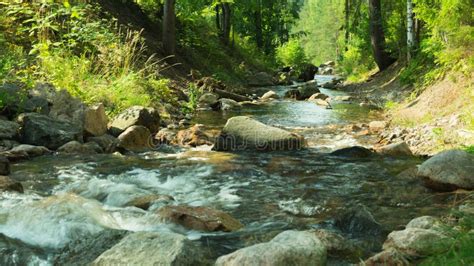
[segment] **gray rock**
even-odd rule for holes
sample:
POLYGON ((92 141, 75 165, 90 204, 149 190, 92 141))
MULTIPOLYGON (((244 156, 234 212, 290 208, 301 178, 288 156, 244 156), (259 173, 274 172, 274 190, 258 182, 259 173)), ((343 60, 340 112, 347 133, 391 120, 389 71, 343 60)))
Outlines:
POLYGON ((162 128, 155 136, 155 140, 156 140, 160 143, 164 144, 168 144, 172 143, 175 138, 177 134, 178 133, 174 130, 166 128, 162 128))
POLYGON ((414 228, 427 229, 431 229, 440 224, 439 218, 438 220, 437 218, 430 216, 421 216, 410 221, 406 226, 406 228, 414 228))
POLYGON ((298 100, 305 100, 309 98, 313 95, 317 93, 320 93, 317 82, 314 80, 301 84, 299 84, 296 89, 291 89, 286 92, 285 95, 286 98, 292 98, 298 100))
POLYGON ((35 113, 27 113, 19 116, 18 120, 21 126, 20 133, 20 140, 22 143, 40 146, 44 146, 50 149, 56 149, 68 142, 75 140, 82 141, 82 128, 74 124, 69 122, 56 120, 47 116, 35 113))
POLYGON ((85 133, 94 136, 101 136, 107 133, 107 129, 108 119, 106 114, 105 109, 103 104, 97 104, 97 105, 86 107, 84 114, 84 129, 85 133))
POLYGON ((377 150, 380 154, 394 156, 413 156, 413 154, 410 149, 407 143, 405 142, 396 142, 398 143, 393 143, 382 147, 377 150))
POLYGON ((316 93, 312 95, 311 95, 308 100, 309 101, 313 101, 319 99, 325 101, 329 99, 329 96, 325 94, 321 93, 316 93))
POLYGON ((97 143, 93 142, 86 143, 84 144, 77 141, 71 141, 58 148, 58 152, 69 154, 95 154, 100 153, 102 152, 102 148, 97 143))
POLYGON ((388 249, 393 248, 405 254, 412 256, 421 256, 423 257, 441 253, 447 251, 452 244, 453 240, 440 232, 432 229, 413 228, 411 227, 401 231, 395 231, 389 234, 383 246, 384 249, 388 249))
POLYGON ((10 162, 6 157, 2 156, 0 156, 0 175, 9 175, 10 173, 10 162))
POLYGON ((187 239, 185 236, 174 233, 164 232, 137 232, 127 236, 116 245, 99 256, 91 265, 141 265, 145 266, 150 265, 206 265, 208 264, 203 257, 201 249, 198 244, 187 239))
POLYGON ((422 178, 426 186, 436 190, 447 191, 454 190, 458 188, 469 189, 474 189, 474 155, 461 150, 449 150, 438 154, 429 159, 419 166, 418 171, 418 176, 422 178))
POLYGON ((149 129, 143 126, 131 126, 124 131, 118 138, 119 143, 117 147, 123 148, 130 151, 143 151, 152 148, 153 144, 151 134, 149 129))
POLYGON ((338 216, 335 220, 335 225, 343 232, 357 236, 379 236, 382 232, 382 228, 380 223, 378 223, 370 212, 366 207, 362 205, 357 206, 345 211, 338 216))
POLYGON ((230 254, 218 258, 216 262, 216 266, 259 265, 285 266, 288 265, 326 265, 326 248, 320 239, 315 235, 308 232, 286 231, 281 233, 269 242, 258 244, 238 250, 230 254))
POLYGON ((11 153, 20 155, 25 154, 29 157, 34 157, 41 156, 45 154, 51 153, 51 151, 47 148, 43 146, 37 146, 25 144, 21 144, 21 145, 15 147, 9 151, 11 153))
POLYGON ((12 121, 4 120, 0 120, 0 139, 15 139, 18 135, 18 133, 20 126, 19 124, 12 121))
POLYGON ((358 146, 354 146, 354 147, 343 148, 335 151, 330 154, 331 155, 340 157, 355 158, 364 158, 372 156, 374 153, 370 150, 366 148, 358 146))
POLYGON ((326 247, 329 256, 340 258, 340 257, 353 258, 357 258, 362 252, 362 250, 356 247, 350 240, 345 238, 341 235, 337 233, 328 230, 322 229, 315 230, 309 231, 317 236, 326 247))
POLYGON ((280 97, 275 92, 271 90, 272 91, 269 91, 262 95, 261 100, 262 100, 279 99, 280 97))
POLYGON ((119 140, 111 135, 106 134, 98 137, 91 137, 87 138, 88 142, 94 142, 98 144, 101 148, 103 152, 107 153, 111 153, 115 152, 119 142, 119 140))
POLYGON ((21 183, 19 182, 14 181, 8 177, 6 176, 1 176, 0 174, 0 192, 7 191, 13 191, 21 193, 23 193, 23 187, 21 183))
POLYGON ((221 151, 238 150, 292 150, 301 149, 304 145, 304 138, 296 134, 274 127, 266 125, 256 120, 243 116, 238 116, 229 119, 224 127, 215 144, 213 150, 221 151))
POLYGON ((234 110, 242 107, 241 106, 237 101, 231 99, 221 98, 223 99, 219 99, 219 106, 220 110, 234 110))
POLYGON ((211 93, 207 92, 209 93, 205 93, 199 98, 198 105, 198 109, 213 109, 218 103, 219 97, 217 94, 211 93))
POLYGON ((116 116, 111 123, 109 128, 112 135, 117 136, 124 132, 128 128, 132 126, 143 126, 149 129, 151 133, 155 133, 159 131, 160 123, 160 116, 158 111, 153 108, 149 108, 140 106, 133 106, 116 116))

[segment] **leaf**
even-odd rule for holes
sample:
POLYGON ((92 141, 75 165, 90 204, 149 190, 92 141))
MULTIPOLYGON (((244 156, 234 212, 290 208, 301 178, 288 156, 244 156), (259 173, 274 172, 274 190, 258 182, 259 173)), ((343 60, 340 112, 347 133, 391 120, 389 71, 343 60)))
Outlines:
POLYGON ((70 4, 69 1, 64 1, 63 4, 64 7, 68 9, 72 6, 70 4))

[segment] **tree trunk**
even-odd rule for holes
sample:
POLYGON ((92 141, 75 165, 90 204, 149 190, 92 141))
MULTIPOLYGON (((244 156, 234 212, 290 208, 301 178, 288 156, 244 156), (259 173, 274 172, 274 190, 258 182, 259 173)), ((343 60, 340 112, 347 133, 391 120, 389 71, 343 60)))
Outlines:
POLYGON ((263 42, 262 23, 262 19, 261 4, 261 0, 257 0, 257 7, 255 13, 254 11, 255 27, 255 36, 257 45, 259 48, 263 48, 263 42))
POLYGON ((411 0, 407 0, 407 61, 409 62, 411 59, 413 55, 415 44, 415 34, 413 6, 413 1, 411 0))
POLYGON ((369 12, 371 44, 375 61, 381 72, 382 71, 392 64, 395 60, 391 58, 389 54, 385 50, 385 40, 382 22, 381 7, 380 0, 369 0, 369 12))
POLYGON ((216 5, 215 9, 216 15, 216 26, 219 31, 221 29, 220 18, 220 5, 216 5))
POLYGON ((176 34, 175 23, 176 19, 175 8, 175 0, 165 0, 164 6, 163 23, 163 47, 166 54, 171 55, 175 55, 176 43, 176 34))
POLYGON ((350 28, 349 30, 350 24, 350 0, 345 0, 345 50, 346 52, 348 50, 348 46, 350 34, 350 28))
POLYGON ((231 8, 229 3, 224 3, 222 4, 223 14, 222 33, 222 39, 225 45, 228 45, 229 43, 231 28, 231 8))

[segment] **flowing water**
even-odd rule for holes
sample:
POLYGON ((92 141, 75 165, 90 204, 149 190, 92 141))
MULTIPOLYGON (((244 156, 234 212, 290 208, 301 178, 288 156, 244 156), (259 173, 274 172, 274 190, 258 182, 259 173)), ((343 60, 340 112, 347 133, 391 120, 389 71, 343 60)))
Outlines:
MULTIPOLYGON (((187 235, 191 239, 200 241, 212 251, 209 256, 213 258, 252 244, 268 240, 280 231, 291 229, 305 230, 313 228, 326 228, 337 231, 349 239, 361 244, 366 254, 380 248, 386 233, 398 229, 411 219, 423 215, 439 215, 447 212, 449 200, 448 196, 437 195, 424 188, 415 180, 398 175, 405 170, 414 167, 422 161, 417 158, 398 158, 377 156, 366 158, 342 158, 329 155, 330 151, 347 146, 364 145, 374 140, 369 137, 357 138, 345 132, 344 126, 353 123, 367 122, 377 118, 377 113, 350 103, 335 103, 332 111, 309 102, 282 100, 259 106, 249 106, 233 112, 202 112, 195 117, 193 122, 206 124, 210 128, 221 128, 228 118, 237 115, 249 115, 267 124, 278 126, 305 135, 309 148, 300 151, 263 153, 257 152, 223 153, 211 151, 210 147, 186 148, 161 147, 155 151, 131 156, 110 155, 46 156, 14 165, 12 178, 21 181, 25 188, 25 194, 5 193, 0 194, 0 258, 0 264, 52 265, 55 255, 62 253, 62 248, 79 239, 101 236, 107 229, 119 229, 129 231, 151 231, 170 230, 187 235), (243 223, 245 228, 233 233, 205 233, 187 230, 178 226, 162 223, 155 213, 163 204, 187 204, 193 206, 208 206, 226 211, 243 223), (358 231, 335 221, 343 214, 362 205, 371 213, 382 229, 376 233, 369 229, 358 231), (122 205, 139 195, 161 194, 174 196, 175 202, 158 202, 147 211, 122 205)), ((323 90, 332 97, 341 93, 335 91, 323 90)), ((275 87, 278 93, 283 94, 287 87, 275 87)), ((331 259, 330 261, 345 264, 345 260, 331 259)))

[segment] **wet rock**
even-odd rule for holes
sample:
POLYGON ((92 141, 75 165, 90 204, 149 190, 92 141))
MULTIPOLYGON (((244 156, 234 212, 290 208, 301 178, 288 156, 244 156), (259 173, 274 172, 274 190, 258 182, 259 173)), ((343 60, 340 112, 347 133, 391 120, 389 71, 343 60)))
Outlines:
POLYGON ((398 143, 393 143, 382 147, 377 150, 379 154, 394 156, 413 156, 413 154, 410 149, 407 143, 405 142, 396 142, 398 143))
POLYGON ((140 106, 133 106, 124 111, 115 117, 111 123, 109 127, 110 131, 112 135, 117 136, 124 132, 127 128, 134 126, 142 126, 148 128, 150 132, 155 133, 159 131, 160 123, 160 116, 158 111, 153 108, 149 108, 140 106))
POLYGON ((166 128, 162 129, 155 135, 155 140, 162 144, 170 144, 175 138, 177 134, 177 132, 173 130, 166 128))
POLYGON ((253 75, 248 76, 247 79, 248 85, 254 87, 258 87, 271 86, 275 84, 275 82, 273 79, 272 75, 269 74, 264 72, 260 72, 253 75))
POLYGON ((20 143, 14 140, 10 140, 4 139, 2 140, 0 140, 0 155, 3 152, 10 150, 15 147, 19 145, 20 145, 20 143))
POLYGON ((373 133, 378 133, 385 129, 387 126, 387 122, 383 121, 373 121, 369 123, 369 131, 373 133))
POLYGON ((319 73, 322 75, 332 75, 334 71, 335 70, 331 67, 327 67, 329 66, 322 68, 320 68, 319 73))
POLYGON ((90 142, 83 144, 77 141, 71 141, 58 148, 58 152, 70 154, 94 154, 101 153, 102 149, 98 144, 94 142, 90 142))
POLYGON ((118 138, 119 143, 117 147, 123 148, 127 150, 134 151, 141 151, 149 149, 153 146, 152 143, 151 133, 150 133, 149 129, 143 126, 131 126, 124 131, 118 138))
POLYGON ((99 256, 92 264, 96 266, 103 265, 171 265, 205 265, 209 264, 203 257, 201 248, 199 244, 189 240, 184 236, 179 234, 168 232, 137 232, 127 236, 114 246, 99 256))
POLYGON ((294 150, 301 149, 304 145, 304 138, 296 134, 274 127, 266 125, 256 120, 243 116, 238 116, 229 119, 224 127, 213 148, 213 150, 221 151, 238 150, 294 150))
POLYGON ((355 147, 350 147, 337 150, 329 154, 331 155, 340 157, 359 158, 364 158, 372 156, 374 153, 370 150, 366 148, 358 146, 353 146, 355 147))
POLYGON ((316 93, 312 95, 311 95, 308 100, 309 101, 313 101, 318 99, 321 100, 325 101, 329 99, 329 96, 325 94, 321 93, 316 93))
POLYGON ((84 129, 85 133, 94 136, 101 136, 107 133, 107 129, 108 119, 106 114, 105 109, 103 104, 99 104, 90 106, 85 109, 84 116, 84 129))
POLYGON ((115 152, 119 142, 118 139, 110 135, 106 134, 98 137, 91 137, 87 138, 88 142, 94 142, 98 144, 104 153, 111 153, 115 152))
POLYGON ((125 206, 133 206, 141 209, 148 210, 153 203, 158 202, 169 202, 174 201, 174 198, 168 195, 158 195, 154 194, 152 195, 148 195, 140 196, 126 203, 125 206))
POLYGON ((363 265, 370 266, 390 265, 403 266, 407 266, 412 265, 405 254, 396 250, 397 249, 387 249, 371 257, 365 261, 363 265))
POLYGON ((174 144, 182 146, 189 146, 194 147, 204 145, 212 145, 211 137, 207 135, 203 128, 203 125, 197 124, 192 127, 188 129, 179 131, 176 135, 175 139, 171 143, 174 144))
POLYGON ((384 250, 392 248, 407 255, 423 257, 441 253, 447 251, 452 244, 453 240, 437 230, 417 228, 411 227, 401 231, 395 231, 389 234, 383 246, 384 250))
POLYGON ((220 110, 233 110, 241 108, 241 105, 236 101, 231 99, 221 98, 219 101, 218 105, 220 110))
POLYGON ((280 98, 276 92, 275 92, 271 90, 262 95, 262 97, 260 99, 264 101, 274 99, 278 99, 280 98))
POLYGON ((345 238, 341 235, 337 233, 328 230, 322 229, 313 230, 309 231, 314 234, 319 238, 326 248, 329 256, 338 258, 343 257, 352 259, 353 258, 358 258, 362 251, 353 244, 350 240, 345 238))
POLYGON ((461 150, 448 150, 450 151, 445 151, 438 154, 429 159, 419 166, 418 171, 418 176, 422 178, 426 186, 435 190, 448 191, 454 190, 458 188, 469 189, 474 189, 474 155, 461 150))
POLYGON ((205 93, 199 98, 198 105, 198 109, 214 109, 218 104, 219 97, 217 94, 211 93, 207 92, 209 93, 205 93))
POLYGON ((302 98, 299 90, 297 89, 291 89, 285 92, 285 98, 297 99, 295 100, 297 100, 302 98))
POLYGON ((285 93, 285 97, 290 98, 292 98, 298 100, 305 100, 309 98, 313 95, 317 93, 320 93, 317 82, 314 80, 298 85, 299 86, 295 89, 291 89, 285 93))
POLYGON ((18 133, 20 126, 19 124, 11 121, 5 120, 0 120, 0 139, 15 139, 18 135, 18 133))
POLYGON ((302 67, 302 71, 301 73, 298 77, 298 80, 301 80, 305 82, 313 80, 315 75, 318 71, 318 67, 312 64, 306 64, 302 67))
POLYGON ((288 213, 290 213, 297 216, 304 216, 308 217, 316 215, 326 211, 325 207, 319 206, 315 206, 309 205, 300 198, 298 198, 295 200, 282 201, 278 202, 278 207, 282 210, 288 213))
POLYGON ((1 176, 0 174, 0 192, 7 191, 13 191, 17 192, 22 193, 24 192, 22 184, 19 182, 14 181, 8 177, 6 176, 1 176))
POLYGON ((206 207, 194 207, 181 205, 179 206, 165 206, 158 210, 158 215, 168 222, 179 224, 190 229, 209 232, 220 231, 229 232, 238 230, 244 226, 241 223, 226 213, 221 211, 206 207))
POLYGON ((271 265, 275 266, 298 265, 326 265, 326 248, 320 239, 315 235, 309 232, 285 231, 278 235, 269 242, 258 244, 238 250, 230 254, 218 258, 215 265, 218 266, 256 265, 271 265))
POLYGON ((0 175, 9 175, 10 173, 10 162, 6 157, 2 156, 0 156, 0 175))
POLYGON ((26 154, 27 157, 36 157, 51 153, 51 151, 47 148, 43 146, 37 146, 25 144, 21 144, 21 145, 15 147, 9 151, 13 156, 17 155, 18 156, 22 156, 26 154))
POLYGON ((337 228, 346 233, 356 236, 379 236, 382 232, 382 228, 380 224, 375 219, 368 209, 364 205, 359 205, 341 213, 335 220, 335 224, 337 228))
POLYGON ((74 124, 69 122, 56 120, 47 116, 35 113, 27 113, 19 116, 18 120, 21 126, 20 131, 20 140, 22 143, 40 146, 44 146, 50 149, 56 149, 68 142, 75 140, 82 141, 82 128, 81 128, 74 124))
POLYGON ((103 253, 113 247, 125 237, 128 233, 127 231, 107 229, 100 233, 100 236, 90 236, 78 239, 68 244, 62 249, 60 251, 58 255, 54 257, 54 265, 78 265, 76 266, 85 265, 89 265, 103 253))
POLYGON ((419 217, 412 220, 406 225, 406 228, 414 228, 427 229, 431 229, 440 224, 439 218, 438 220, 437 218, 430 216, 421 216, 423 217, 419 217))
POLYGON ((325 100, 317 99, 313 99, 315 100, 310 101, 318 105, 326 107, 330 107, 331 106, 329 102, 325 100))
POLYGON ((47 257, 44 253, 40 248, 34 247, 23 242, 15 239, 10 238, 0 233, 0 265, 31 265, 33 261, 38 263, 47 261, 47 257))

